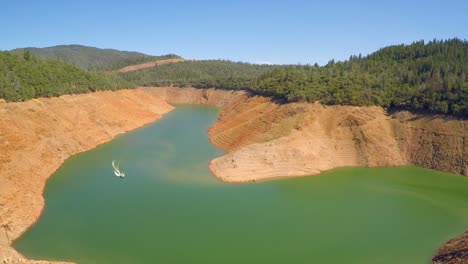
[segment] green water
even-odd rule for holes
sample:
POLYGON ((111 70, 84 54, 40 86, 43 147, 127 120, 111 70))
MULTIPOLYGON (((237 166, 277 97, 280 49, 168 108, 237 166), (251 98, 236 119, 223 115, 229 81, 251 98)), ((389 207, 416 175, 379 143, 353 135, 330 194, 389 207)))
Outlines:
POLYGON ((381 263, 428 263, 433 253, 442 242, 468 228, 468 178, 412 167, 368 169, 362 168, 342 168, 312 177, 278 180, 249 184, 228 184, 220 182, 210 175, 208 168, 209 160, 224 153, 209 144, 206 129, 216 121, 217 112, 215 108, 200 106, 180 106, 159 121, 119 137, 107 144, 68 159, 49 181, 45 192, 46 207, 38 223, 13 245, 28 258, 75 261, 81 263, 184 263, 229 263, 381 263), (112 159, 121 160, 121 167, 128 177, 123 179, 113 176, 111 164, 112 159))

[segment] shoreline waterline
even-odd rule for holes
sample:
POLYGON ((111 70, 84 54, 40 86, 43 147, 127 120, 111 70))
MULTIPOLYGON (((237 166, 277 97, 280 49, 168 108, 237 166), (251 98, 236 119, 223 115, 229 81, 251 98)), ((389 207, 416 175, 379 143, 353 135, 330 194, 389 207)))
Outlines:
MULTIPOLYGON (((53 192, 59 191, 57 195, 66 195, 61 199, 52 199, 48 196, 53 194, 46 193, 46 196, 48 203, 51 202, 49 209, 57 208, 61 210, 69 210, 65 207, 65 202, 69 201, 74 201, 77 199, 72 196, 68 197, 67 193, 63 189, 61 186, 60 189, 57 182, 61 177, 63 180, 72 181, 74 187, 68 191, 76 194, 81 193, 85 190, 89 190, 83 193, 99 191, 93 188, 89 189, 85 186, 89 186, 89 183, 97 184, 96 188, 106 186, 109 184, 113 184, 109 188, 118 188, 114 190, 120 192, 124 191, 128 191, 128 188, 134 188, 138 187, 139 192, 132 194, 132 192, 125 195, 129 198, 138 199, 127 203, 136 205, 138 202, 140 197, 146 197, 148 198, 143 200, 148 201, 152 201, 153 206, 163 206, 159 209, 175 207, 173 208, 179 208, 180 212, 175 212, 176 209, 171 209, 168 216, 160 215, 154 218, 148 217, 163 222, 157 225, 162 225, 155 229, 161 232, 163 232, 158 235, 165 237, 166 232, 166 228, 174 224, 174 220, 177 224, 177 219, 182 219, 185 217, 192 220, 192 224, 200 225, 201 230, 211 230, 210 232, 220 232, 217 234, 213 233, 214 237, 218 237, 218 235, 224 234, 225 230, 218 225, 225 223, 235 229, 239 234, 231 234, 235 242, 237 239, 241 239, 240 234, 244 234, 246 230, 254 233, 252 234, 262 234, 267 231, 275 230, 275 225, 281 222, 273 221, 274 225, 268 225, 265 227, 259 228, 257 231, 253 230, 251 225, 245 226, 238 224, 245 222, 241 219, 239 219, 240 223, 230 221, 233 220, 228 217, 231 215, 243 214, 250 219, 254 219, 258 218, 259 219, 254 221, 255 223, 262 219, 266 221, 265 216, 256 215, 255 210, 259 210, 269 215, 273 212, 266 213, 265 208, 274 208, 270 206, 278 206, 281 208, 283 208, 284 214, 288 215, 297 221, 301 219, 300 215, 303 207, 302 206, 308 203, 313 207, 315 206, 321 210, 326 210, 322 212, 325 216, 318 216, 318 220, 316 220, 318 225, 323 225, 329 221, 323 218, 328 214, 333 220, 337 215, 338 211, 334 212, 333 208, 339 208, 340 204, 340 201, 344 201, 348 200, 345 195, 350 195, 355 192, 360 190, 362 192, 366 193, 370 191, 369 195, 371 194, 373 195, 378 194, 377 198, 387 194, 384 193, 390 193, 391 197, 399 197, 394 195, 396 195, 402 187, 405 192, 410 194, 409 198, 405 198, 406 196, 398 198, 398 200, 405 201, 405 199, 411 199, 408 201, 413 201, 412 194, 413 192, 417 192, 423 191, 423 196, 421 197, 425 197, 429 194, 433 192, 428 189, 429 193, 423 189, 419 187, 415 189, 410 186, 415 185, 416 187, 419 180, 412 181, 411 178, 405 179, 405 177, 397 176, 399 177, 390 177, 393 169, 396 172, 400 171, 400 173, 406 171, 415 172, 432 175, 433 174, 437 175, 440 173, 427 171, 422 171, 418 169, 413 167, 401 168, 382 168, 376 169, 354 168, 348 168, 338 169, 337 171, 333 171, 325 172, 319 175, 312 177, 305 177, 286 179, 278 181, 279 180, 270 180, 259 182, 256 184, 233 184, 235 185, 228 184, 224 184, 217 179, 212 176, 208 169, 206 165, 209 159, 205 158, 201 158, 188 156, 180 156, 184 149, 184 145, 191 144, 194 139, 193 136, 200 136, 200 140, 194 140, 196 141, 202 140, 200 144, 196 144, 190 147, 194 147, 195 153, 199 153, 198 155, 204 152, 202 149, 207 148, 211 154, 207 157, 215 157, 223 154, 219 149, 217 151, 210 143, 205 129, 201 129, 198 131, 195 129, 190 130, 190 133, 182 133, 181 131, 187 130, 188 126, 181 125, 177 125, 177 123, 182 123, 181 120, 185 120, 183 113, 177 113, 177 108, 175 112, 171 112, 170 116, 167 116, 167 119, 164 118, 159 121, 155 123, 150 124, 146 126, 140 130, 133 131, 115 139, 115 140, 98 148, 82 154, 74 160, 69 163, 66 167, 73 163, 78 162, 85 162, 84 164, 91 163, 88 165, 79 167, 86 169, 85 172, 89 170, 91 174, 95 169, 100 171, 102 166, 100 161, 93 162, 93 159, 100 159, 101 153, 103 151, 107 153, 106 151, 110 151, 109 153, 116 151, 120 149, 125 149, 129 151, 129 156, 125 156, 123 157, 129 160, 132 160, 130 156, 135 154, 142 150, 138 148, 133 149, 129 148, 133 145, 141 146, 145 146, 145 148, 160 148, 157 150, 155 150, 154 154, 150 155, 136 156, 144 159, 142 160, 134 159, 133 161, 139 164, 131 165, 133 163, 129 161, 125 164, 128 164, 126 169, 128 170, 129 174, 139 178, 127 178, 130 180, 125 182, 126 184, 130 184, 130 186, 125 186, 125 184, 121 184, 118 182, 112 181, 108 182, 108 176, 96 177, 87 179, 81 184, 79 180, 79 176, 67 176, 61 175, 66 172, 57 172, 60 174, 59 178, 51 177, 52 182, 48 183, 48 188, 52 188, 53 192), (191 212, 192 209, 190 209, 183 204, 185 204, 185 200, 181 198, 177 198, 176 199, 177 195, 189 195, 186 197, 188 201, 200 201, 200 204, 197 202, 200 206, 201 213, 206 213, 211 212, 213 219, 202 217, 202 215, 196 214, 190 214, 190 217, 183 212, 186 210, 190 210, 186 212, 191 212), (168 175, 165 171, 164 167, 163 170, 157 174, 153 175, 153 169, 154 169, 162 166, 167 163, 174 164, 191 164, 196 167, 190 167, 185 170, 172 171, 168 175), (388 176, 383 177, 375 175, 371 177, 372 173, 367 176, 357 177, 355 180, 354 177, 351 173, 350 176, 337 176, 337 172, 338 170, 338 174, 348 171, 354 173, 366 173, 366 171, 381 171, 388 176), (172 138, 172 136, 178 136, 174 134, 176 134, 183 137, 179 138, 182 144, 167 144, 161 140, 155 140, 156 138, 163 139, 167 137, 172 138), (389 186, 393 188, 383 190, 383 194, 382 194, 380 189, 376 188, 375 184, 380 185, 382 181, 387 181, 390 180, 391 185, 389 186), (338 197, 333 198, 330 193, 320 191, 320 189, 325 187, 329 188, 332 186, 335 191, 341 191, 337 193, 338 197), (328 200, 330 199, 338 199, 330 204, 330 208, 328 209, 322 204, 318 204, 317 201, 322 200, 328 200), (227 203, 232 205, 229 206, 234 206, 233 209, 236 213, 226 211, 222 210, 218 212, 219 209, 222 204, 226 206, 227 203), (346 188, 346 184, 352 184, 356 179, 358 183, 356 186, 357 190, 349 190, 346 188), (159 127, 167 124, 175 126, 172 130, 166 130, 159 127), (150 161, 151 158, 145 156, 149 156, 158 157, 162 160, 153 165, 154 161, 150 161), (170 188, 172 194, 167 197, 163 195, 168 192, 164 188, 170 188), (307 189, 312 188, 311 190, 315 190, 316 193, 311 195, 307 189), (202 224, 205 220, 212 225, 209 227, 202 224), (168 218, 173 215, 185 216, 182 218, 178 217, 172 218, 168 218), (152 187, 148 185, 156 183, 158 184, 152 187), (168 120, 175 116, 176 120, 168 120), (139 137, 146 137, 146 142, 144 138, 140 140, 139 137), (134 180, 140 180, 143 182, 134 182, 134 180), (167 154, 170 156, 165 157, 161 157, 167 154), (368 184, 363 180, 368 179, 368 184), (223 218, 223 214, 227 214, 227 216, 223 218), (150 195, 154 192, 156 196, 150 195), (241 205, 234 205, 240 202, 241 205), (140 184, 137 186, 132 186, 135 184, 140 184), (220 193, 224 193, 223 195, 219 196, 220 193), (152 199, 149 197, 158 198, 156 199, 152 199), (163 153, 168 151, 172 153, 163 153), (238 201, 232 204, 230 204, 234 201, 238 201), (407 181, 409 185, 406 187, 407 181), (311 185, 312 181, 315 184, 311 185), (340 192, 345 192, 341 195, 340 192), (160 135, 157 138, 156 135, 160 135), (174 158, 178 158, 175 161, 174 158), (154 176, 158 174, 160 176, 154 176), (314 185, 318 185, 315 188, 314 185), (85 189, 79 189, 83 187, 85 189), (246 198, 250 198, 247 201, 246 198), (243 207, 237 207, 242 205, 243 207), (212 209, 216 207, 218 209, 212 209), (159 219, 162 217, 164 219, 159 219), (158 228, 163 228, 161 230, 158 228), (87 182, 87 184, 83 184, 87 182), (251 198, 255 197, 255 199, 251 198), (160 188, 165 187, 162 189, 160 188), (204 205, 202 204, 207 203, 204 205)), ((303 238, 291 236, 293 234, 302 234, 295 228, 291 230, 292 234, 284 233, 286 230, 277 229, 284 235, 285 241, 292 240, 291 242, 300 239, 297 241, 302 241, 302 239, 306 239, 303 242, 307 241, 306 237, 303 238)), ((193 112, 189 118, 200 118, 204 124, 208 126, 214 122, 216 118, 216 114, 213 113, 212 117, 205 119, 202 114, 200 115, 193 115, 193 112)), ((98 195, 92 197, 100 200, 104 195, 104 199, 112 200, 116 197, 113 192, 106 193, 98 195)), ((146 241, 151 244, 155 243, 163 248, 168 246, 158 240, 153 241, 154 238, 145 238, 145 242, 146 241)), ((439 182, 441 178, 443 173, 439 176, 432 176, 428 178, 432 179, 436 182, 430 184, 431 188, 434 188, 439 182)), ((51 218, 50 212, 46 212, 43 216, 45 218, 44 221, 49 221, 58 217, 62 217, 61 214, 55 215, 54 212, 55 217, 51 218)), ((104 231, 99 229, 99 226, 97 226, 92 228, 98 228, 94 231, 97 233, 103 232, 110 235, 112 228, 108 228, 104 226, 104 231)), ((372 204, 368 204, 369 207, 362 207, 355 208, 359 211, 365 212, 368 210, 364 208, 374 208, 374 210, 380 210, 372 204)), ((189 253, 192 246, 194 246, 199 242, 192 239, 187 239, 188 247, 189 253)), ((188 229, 185 227, 179 226, 184 232, 188 232, 188 234, 199 234, 194 230, 188 229)), ((70 216, 70 219, 66 218, 62 219, 64 223, 69 221, 64 220, 71 220, 75 224, 79 226, 80 224, 74 217, 70 216)), ((135 217, 142 216, 143 214, 132 209, 127 212, 127 214, 134 214, 135 217)), ((41 223, 36 226, 32 229, 43 229, 47 223, 41 223)), ((356 201, 364 202, 366 201, 365 196, 358 195, 356 201)), ((253 241, 248 243, 251 246, 256 247, 254 241, 261 239, 255 235, 253 241)), ((128 233, 128 239, 131 241, 138 238, 130 233, 128 233)), ((62 230, 64 233, 69 232, 73 232, 73 230, 69 230, 67 227, 58 227, 61 228, 66 228, 62 230)), ((281 219, 286 220, 285 215, 276 215, 277 218, 281 219)), ((261 254, 257 256, 253 256, 253 258, 264 258, 267 256, 261 254)), ((312 216, 308 212, 307 215, 303 215, 302 218, 307 219, 312 216)), ((147 210, 151 208, 144 205, 141 211, 147 210)), ((296 245, 303 250, 304 244, 300 243, 296 245)), ((99 212, 91 208, 89 213, 92 212, 96 213, 100 215, 99 212)), ((48 240, 44 240, 44 243, 55 243, 55 242, 48 240)), ((63 170, 67 170, 70 174, 70 168, 62 168, 63 170)), ((450 188, 457 188, 457 187, 450 183, 450 188)), ((39 231, 31 230, 31 233, 43 232, 39 231)), ((203 256, 208 260, 213 259, 208 256, 203 256)), ((189 222, 182 221, 180 224, 188 224, 189 222)), ((394 202, 388 201, 384 201, 390 205, 394 202)), ((72 212, 68 212, 78 217, 82 217, 83 216, 76 215, 72 212)), ((118 260, 112 260, 112 257, 110 261, 114 261, 115 263, 119 263, 118 260)), ((350 256, 354 256, 355 253, 350 253, 347 251, 350 256)), ((121 203, 127 204, 125 198, 121 203)), ((79 239, 86 239, 85 237, 81 238, 77 233, 79 239)), ((233 261, 239 259, 238 257, 234 257, 233 261)), ((391 239, 395 239, 396 238, 390 235, 391 239)), ((103 252, 108 252, 104 247, 103 252)), ((99 204, 102 202, 96 201, 95 203, 99 204)), ((426 208, 422 212, 427 213, 426 208)), ((306 226, 301 226, 306 223, 301 223, 300 226, 304 227, 306 226)), ((142 232, 136 231, 139 234, 143 234, 142 232)), ((211 239, 205 241, 210 243, 211 239)), ((448 176, 451 180, 454 177, 448 176)), ((88 203, 83 202, 83 206, 88 203)), ((65 237, 63 241, 68 241, 65 237)), ((84 208, 85 212, 89 209, 84 208)), ((114 227, 121 226, 118 224, 114 227)), ((311 227, 307 224, 307 228, 311 227)), ((338 227, 338 231, 342 229, 338 227)), ((172 242, 168 243, 172 246, 172 242)), ((117 248, 121 245, 117 244, 117 248)), ((134 257, 138 259, 138 256, 134 256, 134 257)), ((103 203, 102 206, 103 206, 107 203, 103 203)), ((295 251, 292 248, 288 250, 291 250, 295 251)), ((316 252, 320 255, 321 257, 320 252, 316 252)), ((106 212, 111 214, 113 212, 106 212)), ((85 232, 87 235, 88 233, 86 230, 85 232)), ((329 243, 333 244, 331 240, 329 243)), ((87 251, 86 248, 82 250, 87 251)), ((103 239, 102 237, 97 240, 103 239)), ((278 248, 279 252, 282 251, 278 248)), ((100 173, 96 174, 100 176, 100 173)), ((100 189, 99 192, 103 192, 100 189)), ((278 207, 277 210, 281 210, 278 207)), ((91 221, 88 225, 90 224, 92 225, 91 221)), ((253 225, 257 227, 257 224, 253 225)), ((341 230, 345 232, 345 229, 341 230)), ((261 249, 260 252, 264 252, 261 249)), ((454 199, 453 197, 449 199, 454 199)), ((463 219, 466 217, 464 215, 463 219)), ((270 219, 275 219, 274 217, 270 219)), ((310 230, 306 232, 311 232, 310 230)), ((35 255, 30 255, 33 257, 35 255)), ((70 233, 67 235, 70 236, 70 233)), ((444 177, 446 176, 444 173, 444 177)), ((456 180, 457 182, 460 180, 456 180)), ((451 197, 450 195, 447 197, 451 197)), ((412 213, 409 215, 413 215, 412 213)), ((311 220, 314 218, 310 218, 311 220)), ((360 226, 359 224, 356 226, 360 226)), ((406 195, 405 193, 402 194, 406 195)), ((263 234, 266 235, 267 233, 263 234)), ((170 237, 166 238, 169 239, 170 237)), ((455 189, 453 190, 459 190, 455 189)), ((445 196, 440 197, 446 197, 445 196)), ((425 208, 425 206, 422 207, 425 208)), ((55 231, 60 232, 61 231, 55 231)), ((152 232, 149 233, 152 234, 152 232)), ((27 235, 30 236, 30 234, 27 235)), ((344 236, 347 237, 347 235, 344 236)), ((171 239, 169 241, 172 241, 171 239)), ((173 239, 177 238, 172 238, 173 239)))

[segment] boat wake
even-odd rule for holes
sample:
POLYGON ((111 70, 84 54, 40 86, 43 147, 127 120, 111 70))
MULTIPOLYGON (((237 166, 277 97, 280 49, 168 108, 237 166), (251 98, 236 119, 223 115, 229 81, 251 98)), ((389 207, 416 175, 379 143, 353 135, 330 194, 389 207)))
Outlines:
POLYGON ((116 166, 115 161, 115 160, 112 161, 112 165, 114 172, 115 176, 122 178, 126 176, 125 175, 124 172, 120 170, 119 165, 120 162, 118 162, 116 166))

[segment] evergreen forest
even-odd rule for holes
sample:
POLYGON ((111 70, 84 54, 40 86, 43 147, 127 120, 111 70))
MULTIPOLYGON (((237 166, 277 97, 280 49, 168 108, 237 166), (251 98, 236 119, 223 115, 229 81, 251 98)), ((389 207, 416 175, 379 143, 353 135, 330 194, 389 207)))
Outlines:
POLYGON ((458 39, 449 40, 418 41, 408 45, 400 45, 388 46, 366 56, 354 55, 343 61, 330 61, 325 65, 262 65, 222 60, 192 60, 124 73, 117 73, 113 70, 130 65, 163 59, 180 58, 176 55, 150 56, 141 53, 99 49, 75 45, 46 48, 46 51, 25 49, 6 52, 0 52, 0 97, 10 101, 21 101, 37 97, 47 97, 68 94, 144 86, 169 86, 227 89, 234 90, 243 89, 259 95, 271 96, 286 102, 318 102, 328 105, 378 105, 388 109, 402 109, 451 115, 468 118, 468 41, 458 39))

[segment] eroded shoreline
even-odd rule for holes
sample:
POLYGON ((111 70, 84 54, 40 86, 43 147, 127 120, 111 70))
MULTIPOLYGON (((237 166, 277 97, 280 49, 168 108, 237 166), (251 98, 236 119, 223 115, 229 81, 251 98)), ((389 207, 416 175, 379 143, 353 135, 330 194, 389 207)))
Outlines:
POLYGON ((98 145, 111 140, 114 136, 153 121, 173 108, 166 103, 206 104, 216 106, 222 109, 217 123, 208 130, 211 143, 229 153, 210 162, 210 169, 217 178, 229 182, 247 182, 279 177, 317 174, 321 171, 343 166, 361 166, 372 167, 411 164, 463 174, 468 173, 467 121, 451 120, 436 116, 425 117, 403 112, 389 115, 380 107, 323 106, 318 104, 297 103, 280 105, 266 97, 254 96, 242 91, 166 87, 162 88, 145 88, 34 100, 23 103, 0 103, 2 128, 10 123, 16 125, 0 131, 0 146, 6 155, 1 157, 0 166, 0 221, 9 234, 10 239, 0 236, 0 255, 10 259, 27 263, 50 263, 27 261, 9 246, 11 241, 15 239, 38 219, 44 204, 42 194, 47 178, 71 155, 91 149, 98 145), (17 133, 25 133, 23 137, 14 138, 17 133), (33 133, 23 132, 32 126, 33 133), (37 125, 36 122, 50 124, 46 126, 37 125), (17 175, 28 175, 24 179, 17 175), (19 123, 12 122, 16 117, 19 123), (322 157, 335 157, 328 160, 322 157))

